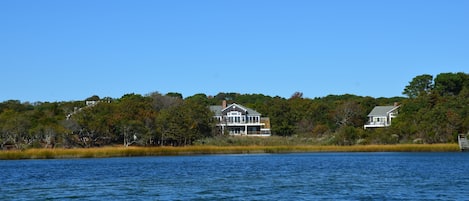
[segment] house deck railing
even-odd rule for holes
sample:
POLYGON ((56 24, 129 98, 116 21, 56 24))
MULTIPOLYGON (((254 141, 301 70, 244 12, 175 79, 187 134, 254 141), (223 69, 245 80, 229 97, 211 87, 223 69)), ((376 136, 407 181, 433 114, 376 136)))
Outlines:
POLYGON ((252 121, 242 121, 238 122, 232 121, 219 121, 218 124, 223 124, 227 125, 225 124, 232 125, 264 125, 265 123, 258 122, 252 121))
POLYGON ((389 126, 391 125, 386 122, 368 122, 364 125, 364 129, 371 128, 380 128, 389 126))
POLYGON ((387 125, 386 122, 367 122, 366 126, 367 125, 375 125, 379 126, 380 125, 384 126, 387 125))

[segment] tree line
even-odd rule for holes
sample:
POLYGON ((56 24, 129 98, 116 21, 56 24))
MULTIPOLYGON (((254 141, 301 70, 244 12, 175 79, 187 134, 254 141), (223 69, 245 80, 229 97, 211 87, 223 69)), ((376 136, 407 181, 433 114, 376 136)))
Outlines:
POLYGON ((349 94, 328 96, 315 98, 305 98, 301 92, 296 92, 289 98, 259 94, 220 93, 216 95, 197 94, 185 98, 178 92, 163 94, 156 92, 144 95, 136 94, 126 94, 119 98, 103 98, 93 96, 83 101, 23 103, 17 100, 11 100, 0 103, 0 145, 2 149, 22 149, 34 147, 52 148, 57 147, 94 147, 119 144, 126 146, 134 145, 145 146, 179 146, 190 145, 197 141, 222 135, 215 127, 213 116, 209 109, 209 105, 220 105, 223 100, 233 103, 238 103, 254 109, 270 119, 273 135, 314 139, 315 143, 343 145, 364 144, 413 143, 442 143, 455 142, 458 133, 466 133, 469 129, 469 73, 441 73, 435 77, 427 74, 415 76, 403 90, 404 97, 376 98, 349 94), (401 105, 398 116, 390 127, 381 129, 363 129, 368 114, 376 105, 392 105, 396 103, 401 105))

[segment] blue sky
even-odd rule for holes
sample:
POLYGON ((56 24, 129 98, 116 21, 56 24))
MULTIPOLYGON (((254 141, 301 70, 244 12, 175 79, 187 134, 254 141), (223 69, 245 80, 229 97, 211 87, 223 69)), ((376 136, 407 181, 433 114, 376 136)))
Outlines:
POLYGON ((117 0, 49 1, 1 0, 0 5, 0 101, 13 99, 24 101, 58 101, 81 100, 94 95, 117 98, 127 93, 145 94, 157 91, 161 93, 174 92, 182 93, 185 97, 200 93, 215 95, 220 92, 259 93, 272 96, 290 97, 297 90, 310 98, 349 93, 363 96, 382 97, 402 96, 401 92, 413 77, 423 74, 436 75, 443 72, 469 72, 469 1, 400 0, 366 1, 331 0, 325 1, 306 0, 282 1, 273 0, 209 1, 181 1, 177 0, 159 1, 121 1, 117 0))

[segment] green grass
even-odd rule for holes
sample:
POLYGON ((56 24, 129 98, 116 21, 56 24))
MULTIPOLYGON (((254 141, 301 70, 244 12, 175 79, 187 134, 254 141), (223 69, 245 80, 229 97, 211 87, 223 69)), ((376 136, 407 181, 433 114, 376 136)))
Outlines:
POLYGON ((18 150, 0 151, 0 160, 27 159, 47 159, 70 158, 94 158, 117 157, 148 156, 190 155, 209 154, 238 154, 261 153, 285 153, 308 152, 455 152, 460 150, 457 144, 398 144, 396 145, 365 145, 343 146, 300 145, 287 145, 265 146, 261 145, 241 146, 219 146, 203 145, 180 147, 115 147, 93 148, 65 149, 36 149, 18 150))

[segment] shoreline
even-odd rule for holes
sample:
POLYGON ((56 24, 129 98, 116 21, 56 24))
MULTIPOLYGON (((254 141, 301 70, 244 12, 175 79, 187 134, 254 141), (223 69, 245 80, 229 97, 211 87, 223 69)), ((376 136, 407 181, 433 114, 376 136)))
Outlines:
POLYGON ((0 151, 0 160, 42 159, 64 159, 87 158, 100 158, 123 157, 154 156, 173 156, 196 155, 223 154, 250 154, 273 153, 309 153, 332 152, 460 152, 458 144, 397 144, 395 145, 363 145, 341 146, 302 145, 282 146, 197 146, 175 147, 113 147, 91 148, 77 148, 65 149, 61 148, 53 149, 38 149, 16 150, 10 150, 0 151))

